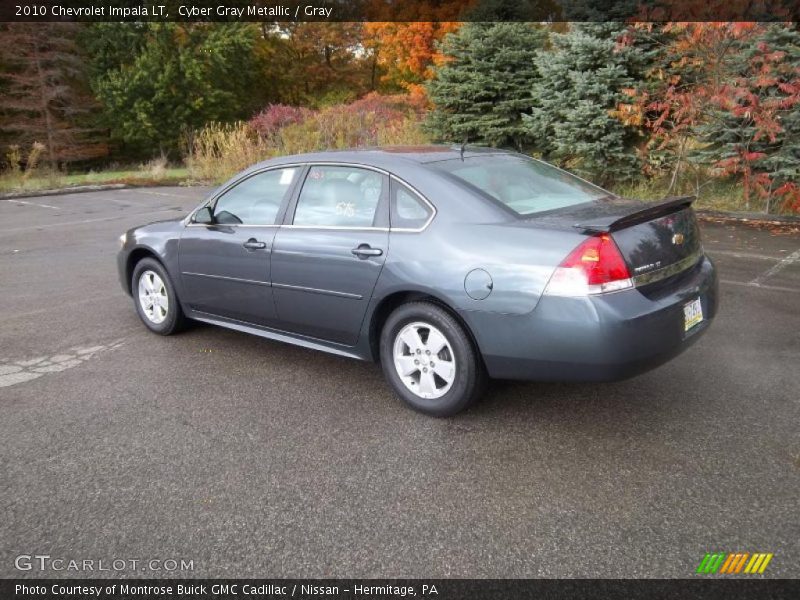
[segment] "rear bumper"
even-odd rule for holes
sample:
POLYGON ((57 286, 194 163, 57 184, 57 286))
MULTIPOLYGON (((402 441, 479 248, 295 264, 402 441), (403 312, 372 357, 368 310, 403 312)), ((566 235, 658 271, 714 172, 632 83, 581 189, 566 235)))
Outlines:
POLYGON ((706 256, 697 265, 658 288, 654 286, 583 298, 542 297, 535 310, 524 317, 475 312, 462 314, 475 335, 490 376, 496 378, 547 381, 610 381, 628 378, 659 366, 684 351, 701 337, 716 316, 718 305, 718 285, 715 267, 706 256), (684 304, 700 297, 704 321, 684 332, 684 304))

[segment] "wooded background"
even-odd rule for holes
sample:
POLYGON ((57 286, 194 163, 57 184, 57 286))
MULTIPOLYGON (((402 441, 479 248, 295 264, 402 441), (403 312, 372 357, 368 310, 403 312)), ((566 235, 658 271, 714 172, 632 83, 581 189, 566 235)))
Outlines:
POLYGON ((326 148, 437 141, 512 148, 551 161, 623 194, 645 196, 691 193, 735 197, 734 209, 800 213, 800 32, 796 23, 559 23, 547 25, 524 23, 365 23, 40 23, 0 25, 0 141, 3 177, 17 177, 36 168, 63 173, 152 160, 186 162, 197 179, 220 180, 254 161, 278 154, 326 148))

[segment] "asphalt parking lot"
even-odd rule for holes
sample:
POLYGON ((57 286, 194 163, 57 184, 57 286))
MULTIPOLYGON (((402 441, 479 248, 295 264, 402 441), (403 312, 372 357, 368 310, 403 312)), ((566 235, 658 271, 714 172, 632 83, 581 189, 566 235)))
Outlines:
MULTIPOLYGON (((437 420, 411 412, 390 394, 378 367, 204 325, 166 339, 146 332, 118 283, 115 262, 119 234, 131 226, 182 215, 204 196, 203 188, 147 188, 0 201, 0 576, 79 576, 93 573, 15 570, 18 555, 44 554, 69 560, 191 560, 195 570, 175 575, 202 577, 690 577, 706 551, 771 552, 775 555, 764 577, 800 577, 800 236, 740 225, 706 223, 705 248, 718 265, 722 281, 720 316, 704 338, 673 362, 637 378, 616 384, 584 385, 495 382, 485 400, 457 419, 437 420)), ((138 569, 118 574, 150 577, 164 574, 138 569)))

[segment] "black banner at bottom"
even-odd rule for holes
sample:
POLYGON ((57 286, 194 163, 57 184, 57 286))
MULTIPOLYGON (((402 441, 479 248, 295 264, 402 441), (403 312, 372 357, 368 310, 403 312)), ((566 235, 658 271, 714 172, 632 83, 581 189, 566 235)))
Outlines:
POLYGON ((674 579, 670 580, 642 579, 638 580, 584 579, 547 580, 543 579, 472 580, 468 579, 417 579, 395 580, 351 579, 218 579, 0 579, 0 597, 4 600, 83 600, 87 599, 108 600, 274 600, 288 598, 303 600, 338 599, 356 600, 422 598, 439 600, 529 598, 548 600, 571 599, 593 600, 638 599, 718 599, 733 600, 750 598, 784 600, 800 598, 800 580, 727 578, 723 579, 674 579))

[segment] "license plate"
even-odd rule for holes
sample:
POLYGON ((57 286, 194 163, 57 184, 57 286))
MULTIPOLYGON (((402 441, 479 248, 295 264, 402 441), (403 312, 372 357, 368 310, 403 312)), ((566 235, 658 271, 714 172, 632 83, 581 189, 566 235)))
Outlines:
POLYGON ((698 324, 703 320, 702 307, 700 299, 698 298, 684 305, 684 321, 685 331, 689 331, 693 327, 698 324))

